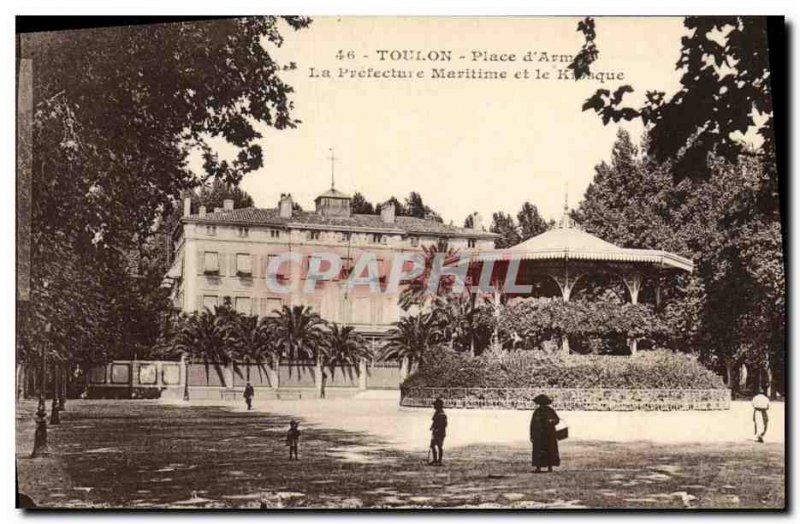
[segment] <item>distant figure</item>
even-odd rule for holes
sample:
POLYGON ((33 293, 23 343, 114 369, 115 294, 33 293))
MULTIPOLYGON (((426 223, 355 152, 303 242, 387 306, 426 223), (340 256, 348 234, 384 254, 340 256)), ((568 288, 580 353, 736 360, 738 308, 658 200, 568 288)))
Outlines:
POLYGON ((548 396, 541 394, 533 399, 538 406, 533 413, 530 426, 530 438, 532 445, 532 465, 537 473, 541 472, 541 468, 547 466, 548 472, 552 472, 552 466, 560 466, 560 461, 556 431, 556 426, 559 422, 559 418, 555 410, 548 406, 553 402, 548 396))
POLYGON ((447 417, 443 409, 444 404, 442 398, 438 398, 432 403, 435 411, 432 420, 432 424, 430 428, 432 435, 430 444, 430 448, 434 459, 428 464, 438 466, 442 466, 443 452, 443 442, 446 435, 447 421, 447 417))
POLYGON ((247 410, 251 410, 252 404, 252 400, 254 396, 254 389, 249 380, 246 384, 243 395, 247 406, 247 410))
POLYGON ((763 438, 767 430, 768 424, 768 411, 770 402, 763 388, 758 394, 753 397, 752 404, 754 409, 753 416, 754 432, 757 442, 763 443, 764 442, 763 438), (759 434, 759 429, 758 418, 761 418, 762 424, 762 429, 759 434))
POLYGON ((326 398, 326 394, 325 390, 328 377, 326 372, 323 368, 322 372, 321 379, 320 398, 326 398))
POLYGON ((298 428, 298 422, 294 420, 290 420, 290 428, 287 433, 286 442, 289 449, 289 458, 291 461, 293 456, 295 460, 299 460, 298 455, 298 442, 301 434, 298 428))

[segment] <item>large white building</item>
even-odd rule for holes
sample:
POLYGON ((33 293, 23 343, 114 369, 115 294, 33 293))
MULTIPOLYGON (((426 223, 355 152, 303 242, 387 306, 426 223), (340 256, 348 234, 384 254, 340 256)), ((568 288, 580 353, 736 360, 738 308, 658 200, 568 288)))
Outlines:
POLYGON ((388 330, 401 316, 397 293, 374 293, 366 286, 357 286, 349 290, 345 287, 346 272, 367 252, 375 257, 384 284, 394 257, 401 253, 421 250, 423 246, 445 243, 450 248, 466 253, 493 249, 495 235, 484 230, 479 217, 475 217, 474 228, 462 228, 444 224, 432 219, 396 216, 394 206, 387 203, 377 215, 351 213, 351 197, 332 188, 316 198, 314 211, 297 211, 290 195, 283 195, 275 208, 233 208, 233 200, 226 201, 223 209, 207 210, 201 207, 198 214, 191 214, 189 202, 184 202, 184 214, 173 235, 174 261, 167 277, 172 287, 174 304, 180 311, 189 312, 215 307, 228 301, 238 311, 246 314, 269 315, 284 305, 308 305, 326 320, 354 326, 361 333, 373 339, 388 330), (320 252, 338 254, 345 271, 329 279, 317 282, 312 293, 304 293, 309 260, 320 252), (289 252, 300 253, 301 262, 291 268, 283 264, 276 278, 295 289, 289 294, 276 292, 267 285, 267 268, 272 258, 289 252))

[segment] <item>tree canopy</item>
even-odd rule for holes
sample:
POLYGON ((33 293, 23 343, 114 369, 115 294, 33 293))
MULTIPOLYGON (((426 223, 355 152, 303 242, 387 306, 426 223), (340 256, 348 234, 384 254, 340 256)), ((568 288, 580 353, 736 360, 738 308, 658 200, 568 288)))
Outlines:
MULTIPOLYGON (((625 95, 635 91, 632 85, 622 85, 613 90, 600 88, 583 104, 583 109, 595 111, 605 123, 639 119, 647 126, 649 137, 647 151, 658 162, 670 161, 673 165, 672 173, 677 181, 685 178, 706 179, 713 173, 708 168, 707 158, 711 153, 732 163, 748 148, 741 136, 753 130, 763 139, 763 151, 770 156, 775 152, 773 108, 766 17, 743 17, 691 16, 684 19, 686 34, 680 41, 680 56, 674 67, 681 72, 680 87, 677 92, 645 91, 645 103, 637 108, 625 104, 625 95)), ((578 30, 585 36, 585 44, 571 65, 577 80, 590 73, 591 64, 599 57, 601 51, 595 44, 598 29, 594 19, 588 18, 578 23, 578 30)), ((763 187, 767 195, 777 195, 776 183, 763 187)))
POLYGON ((713 175, 707 180, 684 180, 674 185, 671 165, 659 163, 641 154, 625 132, 620 132, 613 149, 611 165, 602 163, 574 216, 585 230, 611 242, 624 246, 665 249, 688 257, 694 261, 695 272, 674 278, 673 285, 663 288, 663 317, 671 337, 670 346, 697 352, 707 364, 729 368, 746 363, 778 371, 783 364, 785 345, 785 282, 780 220, 761 211, 761 198, 773 172, 770 158, 762 154, 742 154, 734 164, 722 158, 714 158, 708 166, 713 175))
POLYGON ((132 351, 120 346, 151 343, 130 318, 157 318, 165 309, 165 297, 159 290, 161 268, 149 263, 149 253, 156 217, 169 215, 181 193, 211 179, 235 186, 245 174, 259 168, 263 162, 260 130, 267 126, 283 129, 298 124, 292 117, 291 87, 279 77, 285 66, 274 62, 267 48, 282 45, 281 24, 297 30, 310 22, 304 18, 257 17, 31 34, 21 38, 20 57, 32 59, 34 97, 31 232, 31 300, 21 324, 30 344, 44 344, 41 333, 49 325, 52 348, 79 361, 132 351), (211 144, 223 140, 236 150, 232 158, 219 158, 211 144), (203 173, 193 173, 188 164, 192 151, 203 156, 203 173))

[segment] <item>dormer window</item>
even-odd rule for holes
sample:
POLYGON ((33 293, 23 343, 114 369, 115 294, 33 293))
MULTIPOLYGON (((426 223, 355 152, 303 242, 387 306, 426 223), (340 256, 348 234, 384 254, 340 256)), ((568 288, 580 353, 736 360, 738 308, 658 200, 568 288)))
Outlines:
POLYGON ((383 240, 383 235, 379 233, 376 233, 372 234, 372 242, 375 243, 381 243, 383 240))
POLYGON ((468 248, 475 248, 476 246, 476 239, 469 238, 467 241, 468 248))
POLYGON ((312 241, 319 240, 320 238, 320 232, 318 231, 309 231, 307 234, 307 239, 312 241))
POLYGON ((276 229, 271 229, 270 232, 270 237, 273 238, 279 238, 280 236, 280 231, 276 229))
POLYGON ((249 235, 249 228, 243 227, 239 227, 238 230, 238 236, 241 238, 247 238, 249 235))

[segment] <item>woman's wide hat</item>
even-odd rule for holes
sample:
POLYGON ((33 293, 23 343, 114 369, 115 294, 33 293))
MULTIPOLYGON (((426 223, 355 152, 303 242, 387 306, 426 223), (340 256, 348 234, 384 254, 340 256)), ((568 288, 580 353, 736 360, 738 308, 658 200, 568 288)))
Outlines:
POLYGON ((552 403, 552 399, 548 396, 544 394, 538 394, 533 400, 536 404, 541 405, 548 405, 552 403))
POLYGON ((436 408, 442 408, 444 405, 444 403, 442 399, 441 398, 437 398, 433 403, 433 407, 436 408))

